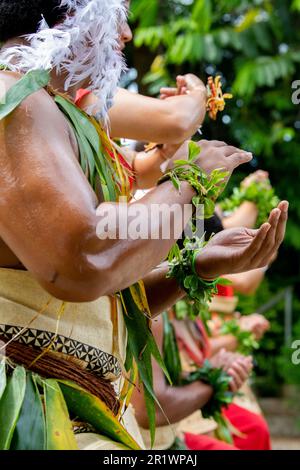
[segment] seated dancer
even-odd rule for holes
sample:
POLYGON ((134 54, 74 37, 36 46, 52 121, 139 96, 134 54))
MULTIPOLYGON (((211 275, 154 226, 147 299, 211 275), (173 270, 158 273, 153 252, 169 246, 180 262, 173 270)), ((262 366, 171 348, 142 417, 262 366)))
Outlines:
MULTIPOLYGON (((159 264, 164 260, 189 221, 189 213, 176 229, 170 226, 170 238, 163 238, 163 220, 155 220, 159 236, 135 239, 121 237, 120 231, 131 222, 127 204, 119 203, 121 196, 130 202, 133 181, 129 165, 116 149, 99 123, 108 124, 107 110, 111 104, 122 66, 120 44, 125 21, 124 2, 119 0, 0 0, 0 63, 3 69, 0 73, 1 86, 0 115, 0 178, 0 339, 5 345, 0 347, 4 358, 0 368, 0 447, 4 449, 90 449, 141 448, 143 444, 129 405, 128 381, 121 375, 125 368, 129 376, 135 359, 140 375, 146 370, 153 356, 160 360, 146 319, 173 305, 185 294, 175 279, 167 279, 168 267, 159 264), (89 88, 99 101, 97 120, 74 105, 76 94, 79 88, 89 88), (109 222, 116 228, 116 237, 102 237, 109 222), (24 434, 24 422, 35 432, 24 434), (11 402, 16 415, 11 421, 11 402), (20 392, 17 398, 14 394, 16 387, 20 392)), ((288 202, 282 202, 270 215, 269 221, 257 230, 240 229, 221 232, 199 253, 195 254, 194 267, 200 279, 214 280, 229 267, 232 273, 266 266, 283 241, 288 213, 288 202)), ((152 204, 183 207, 202 195, 198 182, 203 171, 209 174, 216 168, 224 168, 229 176, 238 165, 250 161, 249 154, 220 142, 204 142, 200 143, 202 150, 193 167, 198 176, 194 182, 174 165, 172 172, 180 178, 180 191, 174 187, 170 174, 142 200, 146 213, 145 224, 151 216, 152 204)), ((152 383, 143 375, 142 380, 151 396, 152 383)), ((181 150, 187 160, 187 146, 181 150)), ((154 404, 148 399, 148 408, 154 404)))
MULTIPOLYGON (((164 450, 168 448, 177 448, 195 450, 270 450, 270 438, 267 425, 262 417, 232 403, 228 408, 223 410, 222 414, 232 425, 233 443, 229 444, 210 435, 216 430, 216 424, 210 420, 205 420, 201 417, 200 410, 206 406, 209 402, 214 400, 214 389, 209 383, 199 380, 189 383, 172 386, 168 385, 159 368, 154 364, 154 380, 156 394, 162 406, 162 410, 156 408, 157 436, 155 443, 155 449, 164 450), (181 437, 181 442, 175 441, 176 434, 181 437)), ((172 324, 175 330, 177 344, 180 348, 180 360, 185 373, 191 372, 196 367, 201 367, 208 357, 212 367, 216 369, 222 369, 231 377, 230 390, 235 392, 239 390, 247 378, 252 369, 252 359, 238 354, 234 354, 222 351, 210 358, 209 351, 209 343, 201 322, 180 321, 172 319, 172 324)), ((133 400, 137 418, 140 425, 145 442, 149 445, 148 420, 143 404, 143 388, 137 388, 134 393, 133 400)), ((167 331, 164 325, 164 321, 161 317, 153 323, 153 331, 161 350, 166 348, 165 336, 167 331)), ((173 343, 171 355, 177 356, 173 343)))
MULTIPOLYGON (((240 389, 242 396, 235 397, 234 402, 228 406, 228 408, 223 410, 223 414, 238 432, 233 431, 233 440, 236 447, 242 450, 271 450, 269 429, 267 423, 256 408, 253 403, 248 404, 249 398, 244 396, 246 382, 245 381, 240 389)), ((205 359, 210 360, 228 354, 225 349, 221 349, 217 352, 213 351, 211 338, 208 336, 204 325, 200 319, 193 321, 187 319, 179 321, 175 318, 173 322, 183 364, 188 368, 192 366, 188 364, 194 364, 200 367, 205 359)), ((191 439, 189 446, 194 449, 193 445, 201 445, 201 435, 198 442, 196 436, 189 436, 192 434, 187 432, 186 440, 191 439)), ((235 368, 235 364, 228 371, 230 374, 235 368)), ((252 360, 250 356, 244 356, 244 359, 252 360)))

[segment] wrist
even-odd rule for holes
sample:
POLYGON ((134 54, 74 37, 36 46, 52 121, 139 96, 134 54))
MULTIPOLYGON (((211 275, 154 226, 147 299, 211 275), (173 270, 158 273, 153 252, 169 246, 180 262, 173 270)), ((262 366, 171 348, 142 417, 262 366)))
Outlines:
POLYGON ((197 381, 199 382, 196 382, 198 387, 197 402, 197 409, 202 408, 209 402, 212 400, 214 393, 214 389, 211 384, 206 383, 201 380, 197 381))
POLYGON ((212 282, 217 278, 221 276, 221 274, 213 274, 211 271, 211 266, 208 266, 205 259, 205 255, 202 250, 202 252, 198 253, 195 260, 195 270, 198 276, 203 280, 207 282, 212 282))
MULTIPOLYGON (((180 193, 182 194, 183 192, 187 194, 191 202, 195 195, 197 195, 197 193, 194 187, 187 181, 181 181, 180 184, 180 193)), ((170 189, 174 189, 174 185, 172 182, 169 174, 166 174, 160 178, 157 184, 159 186, 163 184, 167 184, 172 188, 170 189)))
POLYGON ((198 86, 200 87, 196 87, 192 90, 187 93, 192 96, 200 102, 202 103, 202 102, 206 105, 208 98, 208 96, 206 88, 202 86, 198 86))

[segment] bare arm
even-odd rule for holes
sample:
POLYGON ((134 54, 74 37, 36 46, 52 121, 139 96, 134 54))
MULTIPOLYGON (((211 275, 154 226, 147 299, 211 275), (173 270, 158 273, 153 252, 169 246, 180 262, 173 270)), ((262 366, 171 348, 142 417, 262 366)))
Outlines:
POLYGON ((127 161, 132 165, 135 176, 135 184, 137 189, 150 189, 154 187, 163 174, 162 167, 171 157, 173 157, 181 145, 171 145, 165 144, 157 147, 150 151, 138 152, 124 148, 123 147, 122 152, 126 157, 127 161))
POLYGON ((163 263, 148 274, 144 279, 145 287, 147 292, 147 296, 152 316, 155 317, 174 305, 175 303, 186 295, 184 291, 180 288, 175 279, 167 279, 166 276, 168 272, 168 263, 163 263))
MULTIPOLYGON (((86 179, 77 161, 68 135, 69 129, 65 120, 46 92, 40 91, 27 99, 13 114, 0 123, 0 165, 1 169, 0 200, 0 236, 26 267, 49 293, 66 301, 89 301, 124 288, 142 278, 166 257, 168 252, 179 234, 171 233, 169 239, 150 240, 100 240, 96 234, 96 225, 103 219, 96 215, 98 201, 86 179)), ((144 197, 143 203, 149 211, 153 203, 178 204, 182 208, 184 204, 189 204, 194 193, 188 184, 183 184, 181 194, 168 181, 144 197)), ((121 224, 128 222, 127 206, 115 205, 115 209, 123 220, 121 224)), ((10 86, 16 81, 14 74, 2 73, 10 86)), ((108 208, 108 212, 115 220, 115 213, 110 205, 100 204, 101 209, 108 208)), ((158 231, 161 235, 162 221, 157 219, 158 231)), ((184 220, 180 229, 183 229, 188 220, 184 220)))
MULTIPOLYGON (((176 423, 200 409, 210 400, 213 393, 212 387, 201 382, 197 382, 184 386, 169 386, 160 368, 153 361, 154 387, 156 395, 166 415, 171 423, 176 423)), ((136 411, 136 416, 139 423, 143 428, 148 428, 149 426, 144 400, 142 385, 140 390, 135 390, 133 397, 133 404, 136 411)), ((163 339, 163 323, 161 317, 153 323, 153 333, 160 348, 162 351, 163 339)), ((168 424, 164 415, 157 406, 156 413, 156 422, 157 426, 163 426, 168 424)))
POLYGON ((210 338, 211 354, 212 356, 216 354, 223 349, 227 351, 236 351, 238 346, 237 339, 232 335, 221 335, 223 336, 219 336, 210 338))
MULTIPOLYGON (((278 208, 272 211, 270 215, 268 224, 264 224, 260 230, 237 229, 225 230, 212 238, 196 258, 196 268, 200 277, 204 279, 215 279, 227 270, 237 274, 224 276, 230 279, 239 278, 240 274, 236 273, 245 273, 246 276, 253 277, 253 281, 250 283, 251 289, 259 281, 265 270, 263 267, 270 263, 274 258, 284 238, 288 214, 288 203, 284 201, 279 204, 278 208)), ((184 295, 173 280, 164 279, 167 269, 166 265, 162 265, 147 276, 145 281, 154 316, 160 313, 178 300, 184 295)))
MULTIPOLYGON (((111 123, 111 134, 113 138, 125 138, 142 141, 165 143, 180 143, 192 137, 203 123, 206 112, 206 97, 205 90, 196 90, 187 95, 172 97, 166 100, 161 100, 132 93, 122 89, 119 89, 114 101, 114 105, 109 112, 111 123)), ((95 99, 93 95, 89 95, 82 100, 81 105, 83 109, 91 105, 95 99)))
POLYGON ((256 206, 253 202, 245 201, 241 205, 233 214, 227 217, 222 217, 222 223, 225 229, 233 228, 242 226, 248 228, 253 228, 255 227, 258 215, 258 211, 256 206))
POLYGON ((254 295, 263 280, 265 276, 265 272, 266 272, 265 268, 261 268, 243 273, 230 275, 225 277, 232 282, 234 290, 239 293, 245 295, 254 295))

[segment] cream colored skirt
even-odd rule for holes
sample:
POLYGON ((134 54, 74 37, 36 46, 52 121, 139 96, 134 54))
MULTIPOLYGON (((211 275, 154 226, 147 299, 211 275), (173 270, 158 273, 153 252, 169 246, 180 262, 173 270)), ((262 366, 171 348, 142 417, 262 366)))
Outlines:
MULTIPOLYGON (((121 363, 125 362, 126 353, 127 335, 120 302, 112 302, 111 297, 103 297, 94 302, 86 303, 64 303, 48 294, 38 283, 29 272, 17 270, 0 268, 0 334, 7 340, 12 340, 39 348, 46 348, 51 344, 51 349, 65 355, 73 357, 82 367, 96 375, 105 377, 113 383, 118 396, 123 386, 123 380, 121 374, 121 363)), ((81 449, 101 446, 115 448, 121 447, 95 434, 78 434, 77 439, 81 449)), ((137 441, 143 446, 143 444, 134 415, 129 407, 123 418, 124 424, 132 436, 137 441)))

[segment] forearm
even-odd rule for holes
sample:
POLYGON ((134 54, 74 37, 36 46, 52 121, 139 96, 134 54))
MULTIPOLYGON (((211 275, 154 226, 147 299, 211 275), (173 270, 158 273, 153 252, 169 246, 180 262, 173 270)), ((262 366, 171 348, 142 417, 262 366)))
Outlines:
MULTIPOLYGON (((166 420, 166 416, 171 424, 177 423, 191 415, 205 406, 211 398, 213 394, 213 390, 211 386, 199 381, 185 386, 166 386, 163 391, 159 390, 155 390, 156 396, 164 412, 164 413, 157 406, 156 413, 156 426, 164 426, 170 423, 166 420)), ((146 429, 149 428, 149 423, 143 400, 137 399, 139 400, 134 399, 134 403, 137 413, 136 415, 139 425, 146 429)))
POLYGON ((133 155, 131 159, 133 163, 136 184, 137 188, 142 189, 150 189, 154 187, 163 174, 163 167, 170 158, 174 156, 178 149, 180 148, 181 144, 176 145, 166 145, 158 146, 152 150, 143 152, 138 152, 133 155))
MULTIPOLYGON (((210 400, 213 394, 213 390, 211 386, 203 383, 204 382, 196 382, 186 386, 178 387, 167 387, 163 395, 158 394, 158 399, 161 404, 163 409, 171 424, 178 422, 204 407, 210 400)), ((156 417, 156 423, 159 427, 167 424, 165 417, 159 408, 157 408, 156 417)))
POLYGON ((101 216, 95 214, 90 223, 89 229, 84 225, 84 233, 74 239, 72 245, 74 249, 70 251, 69 263, 61 262, 61 266, 54 278, 53 282, 47 283, 46 288, 50 293, 66 301, 76 302, 94 300, 103 295, 112 294, 129 286, 145 276, 166 257, 169 251, 181 234, 189 219, 189 215, 184 209, 185 204, 189 204, 194 194, 193 190, 187 183, 183 183, 181 192, 177 191, 171 182, 166 182, 148 193, 139 203, 128 204, 114 204, 110 203, 100 204, 101 216), (174 224, 175 213, 171 211, 170 219, 166 225, 166 220, 161 216, 153 217, 152 207, 163 203, 166 210, 176 204, 176 211, 180 212, 180 222, 175 229, 174 224), (142 207, 143 210, 141 227, 146 228, 146 235, 136 240, 128 233, 134 227, 130 226, 139 216, 142 207), (113 232, 107 237, 107 226, 111 225, 113 232), (170 229, 166 237, 163 227, 170 229), (134 210, 138 211, 131 217, 134 210))
POLYGON ((232 286, 236 292, 245 295, 252 295, 256 292, 263 280, 265 276, 266 268, 262 268, 258 269, 239 274, 227 275, 226 278, 232 282, 232 286))
POLYGON ((255 226, 258 215, 258 211, 256 206, 253 202, 245 201, 233 214, 227 217, 223 217, 222 222, 225 229, 239 227, 254 228, 255 226))
POLYGON ((185 95, 172 97, 166 100, 160 100, 130 93, 125 90, 120 90, 116 96, 114 105, 109 112, 111 124, 111 135, 116 138, 121 137, 142 141, 156 142, 161 143, 180 143, 194 135, 203 122, 206 114, 206 95, 203 91, 197 90, 185 95))
POLYGON ((168 271, 168 263, 163 263, 150 272, 144 279, 144 281, 147 293, 147 297, 149 304, 152 316, 155 317, 174 305, 179 300, 185 296, 185 292, 180 288, 176 280, 166 278, 168 271))
POLYGON ((224 349, 228 351, 236 351, 238 346, 237 339, 232 335, 223 335, 216 337, 210 338, 211 355, 213 356, 213 355, 217 354, 220 350, 224 349))

